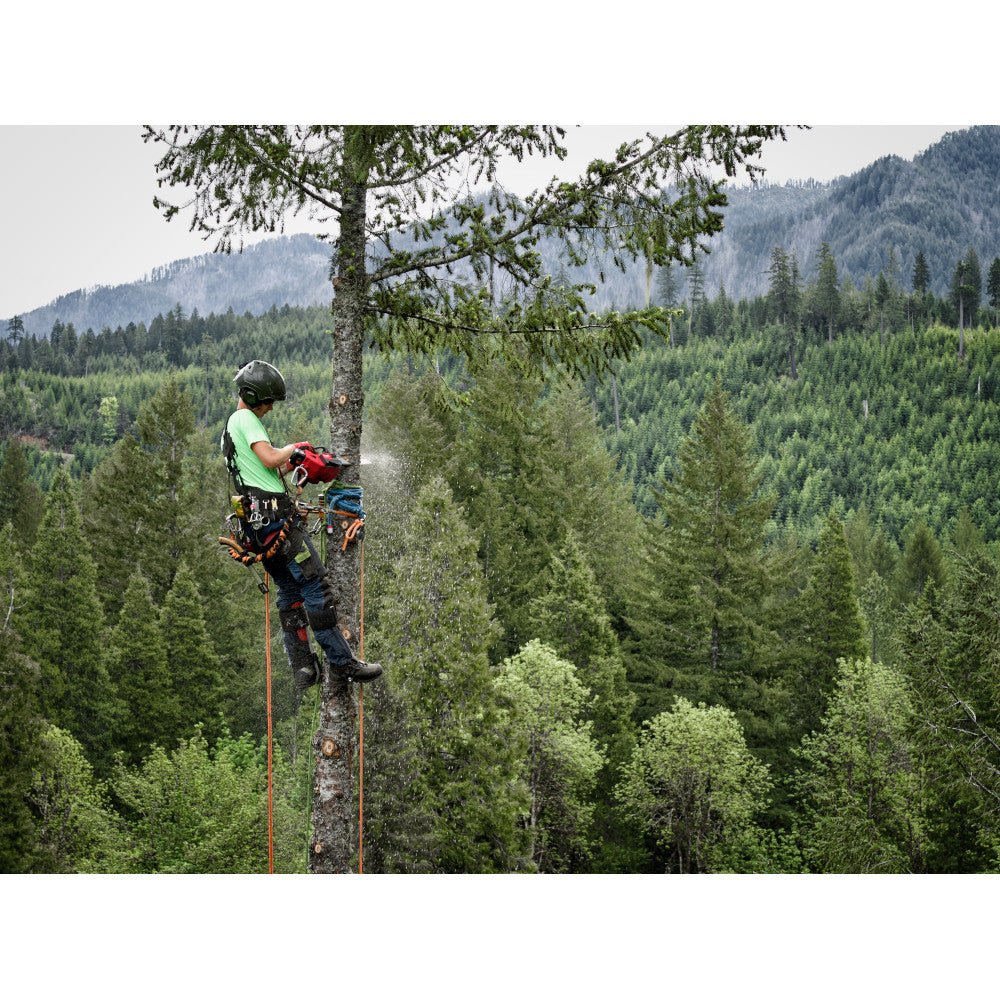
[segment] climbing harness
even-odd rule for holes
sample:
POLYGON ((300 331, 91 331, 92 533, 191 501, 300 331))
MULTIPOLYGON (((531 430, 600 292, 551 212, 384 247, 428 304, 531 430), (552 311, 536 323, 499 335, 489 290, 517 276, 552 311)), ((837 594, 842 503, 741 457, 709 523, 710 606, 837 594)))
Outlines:
POLYGON ((325 524, 327 536, 334 536, 337 526, 344 535, 340 547, 343 552, 350 542, 363 540, 365 513, 362 506, 363 488, 343 485, 332 485, 325 492, 326 511, 325 516, 325 524))

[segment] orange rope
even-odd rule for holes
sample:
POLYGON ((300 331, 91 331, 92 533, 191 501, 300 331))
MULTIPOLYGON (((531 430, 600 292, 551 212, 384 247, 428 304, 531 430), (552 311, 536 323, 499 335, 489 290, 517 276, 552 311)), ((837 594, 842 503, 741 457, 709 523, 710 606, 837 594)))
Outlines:
MULTIPOLYGON (((359 874, 363 873, 363 793, 364 771, 364 720, 363 697, 364 686, 359 684, 359 834, 359 845, 358 849, 359 869, 359 874)), ((363 660, 365 655, 364 650, 364 544, 362 539, 360 551, 360 600, 359 623, 359 658, 363 660)))
POLYGON ((264 577, 265 619, 266 700, 267 720, 267 763, 268 819, 268 855, 269 873, 274 873, 273 805, 272 734, 271 663, 270 607, 268 589, 268 575, 265 571, 264 577))

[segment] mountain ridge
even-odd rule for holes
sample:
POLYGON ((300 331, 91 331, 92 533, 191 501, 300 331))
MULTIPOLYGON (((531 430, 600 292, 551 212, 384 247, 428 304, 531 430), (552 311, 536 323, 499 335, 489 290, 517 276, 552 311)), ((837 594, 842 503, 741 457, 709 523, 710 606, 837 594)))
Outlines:
MULTIPOLYGON (((948 134, 909 161, 895 155, 884 156, 856 172, 823 183, 812 180, 729 188, 724 231, 708 242, 710 252, 704 259, 705 289, 712 295, 721 285, 732 298, 760 295, 767 291, 769 256, 776 245, 796 255, 804 279, 814 276, 820 243, 829 242, 842 279, 848 276, 857 286, 890 266, 891 250, 898 264, 900 284, 908 288, 916 255, 922 250, 931 270, 931 289, 940 295, 947 289, 956 261, 972 246, 985 264, 1000 251, 1000 199, 996 198, 1000 164, 1000 126, 977 126, 948 134)), ((330 300, 329 245, 312 236, 301 234, 264 240, 232 255, 207 253, 166 263, 135 282, 75 290, 21 316, 27 333, 46 338, 55 320, 97 330, 149 321, 180 304, 186 312, 262 314, 274 305, 313 306, 330 300)), ((620 273, 604 258, 579 269, 566 267, 571 278, 598 283, 594 309, 643 305, 646 292, 645 269, 640 263, 620 273)), ((543 240, 539 245, 551 273, 561 268, 556 240, 543 240)))

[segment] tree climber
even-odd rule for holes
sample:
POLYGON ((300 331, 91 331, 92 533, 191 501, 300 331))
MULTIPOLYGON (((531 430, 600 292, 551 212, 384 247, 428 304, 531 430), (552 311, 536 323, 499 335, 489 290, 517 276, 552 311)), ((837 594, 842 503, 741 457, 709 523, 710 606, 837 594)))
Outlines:
POLYGON ((308 642, 307 624, 325 653, 330 669, 360 684, 382 675, 381 665, 356 659, 339 628, 335 604, 325 583, 328 573, 304 528, 281 474, 304 463, 312 448, 307 441, 274 448, 260 419, 273 409, 274 402, 286 400, 286 385, 280 372, 268 362, 253 360, 241 368, 234 379, 240 399, 224 430, 221 444, 239 500, 237 513, 244 538, 253 552, 263 554, 262 565, 278 587, 277 603, 285 647, 294 681, 297 706, 305 690, 320 679, 320 664, 308 642))

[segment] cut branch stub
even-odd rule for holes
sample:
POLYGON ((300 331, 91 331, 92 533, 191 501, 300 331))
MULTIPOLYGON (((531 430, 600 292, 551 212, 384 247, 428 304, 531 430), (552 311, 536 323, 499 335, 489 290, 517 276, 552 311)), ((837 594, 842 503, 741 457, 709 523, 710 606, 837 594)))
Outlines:
POLYGON ((339 759, 341 755, 340 750, 333 738, 327 737, 322 740, 321 751, 324 757, 339 759))

